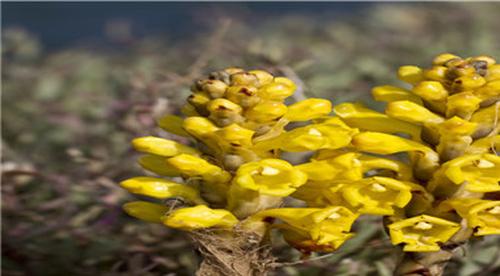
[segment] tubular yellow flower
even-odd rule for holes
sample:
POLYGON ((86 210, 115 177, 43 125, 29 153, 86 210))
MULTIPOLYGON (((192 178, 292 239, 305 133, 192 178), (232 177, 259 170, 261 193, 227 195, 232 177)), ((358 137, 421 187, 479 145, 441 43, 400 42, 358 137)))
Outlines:
POLYGON ((268 72, 261 70, 252 70, 248 72, 256 76, 259 81, 260 86, 262 86, 272 82, 274 78, 275 77, 268 72))
POLYGON ((284 160, 276 159, 264 159, 257 162, 253 162, 247 163, 239 167, 234 178, 233 185, 237 185, 247 189, 257 191, 262 194, 281 197, 288 196, 307 181, 307 175, 284 160))
POLYGON ((359 150, 371 153, 380 154, 392 154, 402 152, 415 152, 421 153, 415 157, 417 165, 414 169, 416 177, 423 179, 429 179, 434 171, 439 167, 439 157, 436 152, 420 143, 392 135, 373 132, 365 132, 356 135, 353 137, 352 144, 359 150))
POLYGON ((423 81, 419 83, 413 88, 412 92, 414 93, 425 100, 432 101, 439 101, 444 100, 448 96, 448 92, 447 91, 440 82, 436 81, 423 81))
POLYGON ((332 105, 330 101, 323 99, 311 98, 293 104, 289 106, 285 118, 290 121, 306 121, 318 118, 324 116, 328 115, 332 110, 332 105))
POLYGON ((463 92, 452 95, 447 99, 447 106, 446 115, 447 117, 458 116, 464 119, 469 119, 476 110, 480 107, 480 103, 482 100, 471 92, 467 91, 468 92, 463 92))
POLYGON ((207 137, 207 135, 211 134, 219 129, 218 127, 214 125, 211 121, 203 117, 193 116, 185 119, 183 124, 183 128, 191 135, 199 139, 202 139, 207 137))
POLYGON ((213 183, 227 183, 231 178, 230 174, 219 167, 210 163, 203 159, 192 155, 185 154, 181 154, 174 157, 167 159, 168 164, 169 164, 175 168, 183 174, 190 176, 201 176, 205 181, 213 183))
POLYGON ((323 149, 337 149, 348 145, 351 140, 352 135, 357 132, 354 130, 350 130, 335 124, 314 124, 307 126, 294 129, 283 135, 284 136, 280 148, 285 151, 294 152, 307 151, 323 149))
POLYGON ((169 157, 181 154, 183 153, 195 155, 199 155, 200 153, 198 150, 171 140, 150 136, 136 138, 131 142, 136 150, 141 152, 148 153, 160 156, 169 157))
POLYGON ((240 147, 238 146, 250 147, 252 144, 252 138, 255 132, 240 126, 237 124, 232 124, 223 128, 222 128, 215 132, 215 135, 220 138, 220 143, 227 143, 231 146, 235 146, 240 147))
POLYGON ((268 100, 277 101, 281 101, 288 97, 292 95, 296 89, 295 84, 290 80, 286 78, 280 77, 276 77, 272 82, 267 84, 260 88, 258 93, 260 97, 268 100))
POLYGON ((412 92, 405 89, 393 86, 387 85, 382 86, 378 86, 372 89, 372 95, 376 101, 390 102, 395 101, 408 101, 413 102, 417 104, 422 104, 422 100, 417 96, 412 93, 412 92))
POLYGON ((211 101, 207 103, 207 108, 210 114, 209 118, 215 122, 219 126, 225 126, 234 123, 239 123, 244 121, 242 114, 241 116, 242 111, 242 107, 226 99, 220 98, 211 101))
POLYGON ((169 227, 183 230, 190 231, 208 228, 220 228, 225 229, 234 227, 238 223, 238 219, 228 211, 223 209, 212 209, 204 205, 197 205, 199 206, 177 209, 169 213, 162 218, 162 222, 169 227))
POLYGON ((259 103, 260 99, 261 98, 257 95, 258 89, 258 88, 250 86, 232 86, 227 90, 226 95, 227 99, 233 102, 238 104, 243 107, 246 108, 253 106, 259 103))
POLYGON ((336 249, 346 240, 353 236, 349 232, 353 223, 358 216, 345 207, 337 206, 322 208, 287 208, 271 209, 262 211, 249 218, 249 221, 256 220, 262 220, 270 217, 279 219, 285 223, 284 225, 277 226, 284 232, 284 236, 288 243, 302 251, 308 252, 315 251, 332 251, 336 249))
POLYGON ((441 202, 440 207, 455 209, 461 217, 467 220, 467 224, 469 228, 473 229, 476 236, 491 235, 496 235, 500 234, 500 201, 487 200, 467 198, 462 198, 458 199, 452 199, 441 202))
POLYGON ((500 157, 492 154, 483 154, 481 155, 470 155, 457 158, 444 164, 443 167, 445 175, 454 183, 458 185, 466 182, 466 189, 473 192, 487 192, 500 191, 500 157))
POLYGON ((379 131, 389 133, 406 133, 415 139, 420 139, 420 134, 421 128, 419 127, 397 119, 391 118, 385 114, 374 111, 364 107, 360 104, 343 103, 343 104, 338 105, 334 108, 335 114, 339 116, 340 118, 351 126, 364 130, 373 131, 379 131))
POLYGON ((156 174, 164 176, 169 176, 171 177, 180 176, 180 171, 170 165, 166 163, 167 158, 161 156, 153 155, 145 155, 140 157, 138 161, 139 165, 146 170, 150 171, 156 174))
POLYGON ((168 211, 170 209, 166 206, 143 201, 136 201, 134 202, 130 202, 123 205, 124 211, 131 216, 132 216, 141 220, 153 223, 162 223, 161 217, 165 215, 168 211))
POLYGON ((408 101, 395 101, 391 102, 387 105, 386 112, 389 116, 405 121, 412 123, 422 124, 425 123, 439 123, 443 121, 442 117, 431 112, 424 107, 415 103, 408 101))
POLYGON ((181 117, 173 115, 166 115, 159 119, 157 123, 158 123, 159 127, 160 127, 166 131, 180 136, 187 137, 190 135, 183 129, 183 120, 181 117))
POLYGON ((186 200, 195 204, 207 204, 200 196, 198 190, 189 186, 182 184, 177 183, 163 179, 151 177, 135 177, 121 182, 120 185, 131 193, 149 196, 160 199, 165 199, 175 197, 180 197, 186 199, 186 200))
POLYGON ((280 102, 268 101, 264 101, 248 109, 245 114, 245 117, 251 120, 261 123, 271 121, 279 118, 283 116, 287 111, 286 105, 280 102))
POLYGON ((500 151, 500 135, 493 135, 495 136, 491 136, 479 139, 475 141, 467 148, 466 153, 469 154, 477 154, 488 153, 492 153, 500 151))
POLYGON ((403 81, 411 84, 415 84, 423 80, 423 73, 422 69, 416 66, 407 65, 405 66, 401 66, 398 71, 398 78, 403 81))
POLYGON ((459 224, 439 218, 426 215, 420 215, 393 223, 388 226, 392 243, 395 244, 405 243, 404 251, 420 252, 437 251, 441 249, 438 243, 443 243, 447 241, 459 230, 460 226, 459 224))
POLYGON ((342 194, 345 199, 361 213, 381 215, 391 215, 395 213, 393 207, 402 208, 408 204, 411 199, 411 188, 403 182, 384 177, 374 177, 347 183, 341 190, 342 194))
POLYGON ((390 159, 382 158, 375 157, 367 155, 360 155, 359 160, 361 162, 363 174, 372 170, 390 170, 395 174, 394 177, 399 180, 411 180, 413 177, 412 169, 409 166, 402 162, 390 159))

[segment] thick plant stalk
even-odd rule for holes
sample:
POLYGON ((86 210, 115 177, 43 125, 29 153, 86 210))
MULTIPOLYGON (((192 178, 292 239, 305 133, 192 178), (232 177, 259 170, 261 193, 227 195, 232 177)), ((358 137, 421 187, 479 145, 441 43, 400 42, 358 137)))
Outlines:
POLYGON ((252 232, 242 231, 237 231, 234 233, 214 233, 210 231, 198 231, 191 234, 199 251, 203 256, 203 260, 196 273, 197 276, 215 276, 224 275, 247 276, 267 275, 271 268, 270 264, 274 261, 270 254, 270 247, 264 245, 264 238, 258 234, 252 232))

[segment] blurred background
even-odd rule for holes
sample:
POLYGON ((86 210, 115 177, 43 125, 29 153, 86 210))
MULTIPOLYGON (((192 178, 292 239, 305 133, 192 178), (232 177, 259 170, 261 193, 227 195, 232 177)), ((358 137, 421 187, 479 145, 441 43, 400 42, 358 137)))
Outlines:
MULTIPOLYGON (((303 90, 306 96, 328 98, 336 104, 346 101, 370 102, 370 87, 384 84, 401 85, 395 75, 398 67, 407 64, 428 66, 433 56, 445 51, 464 56, 486 54, 500 59, 500 3, 139 3, 3 3, 2 11, 2 274, 7 275, 193 275, 199 258, 185 234, 157 225, 146 224, 128 217, 121 210, 121 204, 134 198, 118 187, 119 180, 142 174, 129 141, 134 137, 144 135, 168 136, 155 126, 155 120, 165 114, 178 112, 194 80, 213 70, 232 66, 263 69, 292 78, 303 90)), ((316 260, 298 261, 301 256, 278 239, 274 248, 280 262, 295 262, 277 270, 275 275, 392 275, 396 254, 376 220, 368 217, 354 227, 363 230, 334 254, 316 260)), ((448 275, 500 275, 499 238, 489 238, 476 241, 465 249, 463 258, 454 259, 449 266, 448 275)))

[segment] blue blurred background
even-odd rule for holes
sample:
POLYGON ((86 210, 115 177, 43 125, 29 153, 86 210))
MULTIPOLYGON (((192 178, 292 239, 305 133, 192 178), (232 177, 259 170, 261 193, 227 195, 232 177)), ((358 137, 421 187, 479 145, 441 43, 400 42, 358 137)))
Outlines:
POLYGON ((110 22, 125 21, 131 23, 134 34, 139 35, 166 35, 172 38, 185 37, 195 32, 205 30, 207 21, 212 20, 204 16, 213 16, 214 11, 229 14, 238 14, 246 18, 252 23, 287 14, 301 14, 316 17, 320 16, 332 18, 341 15, 351 14, 361 9, 368 8, 373 3, 353 2, 288 2, 252 2, 233 3, 227 2, 146 2, 142 3, 134 2, 112 2, 102 3, 64 2, 60 3, 54 2, 2 2, 2 24, 4 28, 15 26, 20 26, 37 35, 44 46, 51 49, 59 49, 80 42, 105 43, 105 28, 110 22))

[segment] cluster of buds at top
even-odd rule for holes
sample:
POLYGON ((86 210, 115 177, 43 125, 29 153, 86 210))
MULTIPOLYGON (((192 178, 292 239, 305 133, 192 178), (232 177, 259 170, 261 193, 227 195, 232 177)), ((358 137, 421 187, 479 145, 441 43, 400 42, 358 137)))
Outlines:
POLYGON ((330 116, 333 107, 328 100, 312 98, 286 105, 284 100, 295 92, 295 84, 287 78, 274 76, 264 71, 248 71, 232 68, 210 74, 208 78, 196 82, 183 112, 185 118, 169 115, 159 121, 160 127, 176 135, 190 137, 194 147, 158 137, 141 137, 133 141, 134 148, 146 154, 139 161, 139 165, 161 177, 137 177, 123 181, 122 186, 130 192, 162 200, 173 198, 183 199, 184 205, 175 209, 163 203, 135 202, 125 204, 124 209, 132 216, 187 231, 195 231, 208 228, 225 235, 237 229, 257 233, 262 236, 272 229, 279 230, 290 245, 304 252, 333 251, 353 235, 351 227, 360 214, 387 216, 391 238, 394 243, 405 243, 408 251, 439 251, 439 244, 447 241, 459 228, 458 219, 465 218, 477 235, 499 233, 499 202, 480 198, 486 193, 499 191, 499 161, 494 148, 498 142, 497 109, 499 71, 491 58, 480 57, 464 60, 439 56, 431 70, 422 70, 416 67, 402 67, 400 77, 414 85, 413 91, 387 86, 374 89, 375 99, 389 102, 386 114, 370 110, 358 104, 345 103, 334 108, 336 116, 330 116), (312 157, 306 163, 292 164, 281 158, 281 152, 312 152, 312 157), (303 202, 302 207, 283 205, 284 197, 291 197, 303 202), (408 161, 385 155, 408 152, 408 161), (470 98, 478 99, 472 108, 470 98), (482 85, 471 85, 478 80, 482 85), (402 138, 401 133, 411 138, 402 138))

